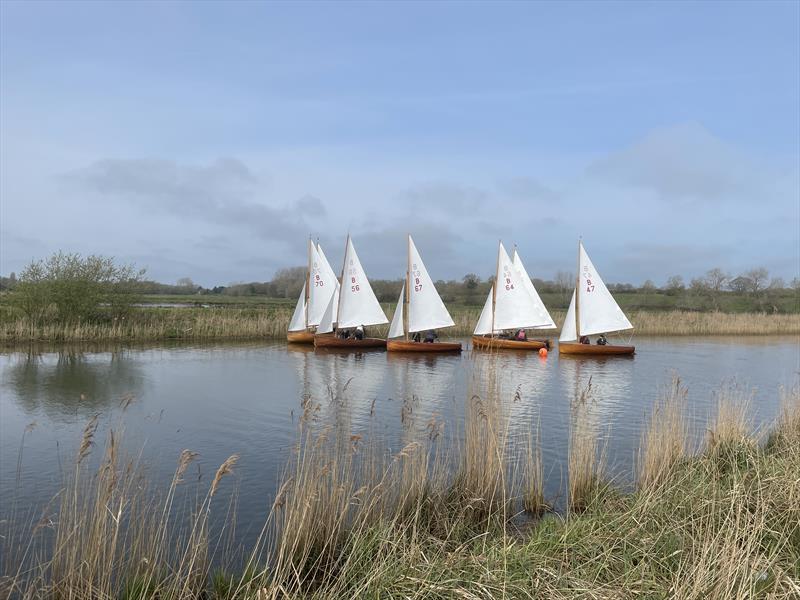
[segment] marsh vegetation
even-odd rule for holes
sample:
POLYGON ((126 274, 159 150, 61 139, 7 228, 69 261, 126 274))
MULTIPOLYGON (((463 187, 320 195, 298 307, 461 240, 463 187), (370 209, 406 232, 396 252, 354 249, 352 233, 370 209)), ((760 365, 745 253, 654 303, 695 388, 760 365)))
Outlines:
MULTIPOLYGON (((25 527, 3 532, 3 592, 22 598, 208 598, 457 597, 466 598, 525 597, 615 598, 641 595, 656 598, 796 598, 800 590, 800 388, 782 390, 780 416, 767 431, 753 432, 748 420, 749 393, 731 384, 716 392, 717 413, 704 437, 692 439, 685 410, 686 388, 678 378, 665 387, 652 408, 630 485, 613 480, 606 471, 604 447, 608 433, 595 426, 591 383, 572 398, 566 502, 544 497, 541 484, 544 472, 535 430, 522 449, 510 437, 509 415, 493 383, 466 399, 462 431, 451 438, 437 419, 417 423, 413 400, 403 402, 404 445, 394 451, 384 443, 379 422, 364 435, 352 433, 345 419, 322 419, 327 407, 305 397, 293 449, 257 543, 247 548, 232 548, 229 534, 236 521, 235 502, 219 491, 234 484, 238 455, 229 456, 206 482, 190 475, 197 454, 187 448, 177 456, 173 477, 162 489, 154 487, 137 452, 129 455, 119 433, 110 433, 100 452, 96 418, 88 421, 58 497, 25 527), (547 503, 561 508, 548 513, 547 503)), ((336 393, 326 401, 341 415, 350 399, 336 393)))

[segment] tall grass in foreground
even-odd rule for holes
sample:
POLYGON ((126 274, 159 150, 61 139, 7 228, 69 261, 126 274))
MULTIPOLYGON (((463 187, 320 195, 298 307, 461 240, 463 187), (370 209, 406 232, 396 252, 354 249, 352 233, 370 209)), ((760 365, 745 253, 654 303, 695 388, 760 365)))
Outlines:
MULTIPOLYGON (((659 399, 644 440, 637 489, 629 494, 594 494, 602 474, 602 448, 591 426, 591 388, 581 391, 572 416, 589 421, 586 429, 576 422, 571 436, 582 439, 570 448, 570 480, 590 482, 569 496, 583 499, 569 519, 546 515, 521 532, 511 524, 524 502, 510 485, 507 422, 501 403, 474 396, 466 406, 464 438, 449 454, 438 446, 434 426, 407 440, 404 447, 392 452, 377 438, 351 435, 345 426, 321 424, 319 406, 306 399, 297 442, 263 534, 237 576, 225 570, 212 573, 209 564, 215 557, 209 521, 217 490, 235 463, 234 456, 223 464, 206 492, 184 512, 176 498, 194 454, 184 450, 164 495, 150 492, 136 462, 121 461, 118 438, 110 438, 98 470, 90 474, 85 466, 93 444, 94 423, 88 425, 70 478, 52 519, 57 528, 54 545, 41 545, 18 570, 5 568, 4 590, 21 598, 189 598, 224 599, 392 597, 407 598, 606 598, 637 597, 691 599, 800 598, 800 389, 783 391, 783 409, 765 446, 741 428, 748 418, 741 407, 748 393, 729 387, 720 392, 719 409, 701 454, 690 457, 681 439, 686 391, 676 378, 659 399), (670 468, 656 467, 661 458, 670 468)), ((347 399, 331 398, 345 408, 347 399)))
MULTIPOLYGON (((270 306, 263 308, 143 308, 135 310, 127 317, 107 322, 89 322, 63 323, 54 321, 34 324, 20 316, 0 323, 0 342, 7 343, 34 341, 64 342, 71 341, 144 341, 177 339, 184 340, 219 340, 268 338, 285 339, 292 308, 270 306)), ((734 313, 677 311, 634 311, 629 316, 637 335, 673 336, 678 335, 748 335, 800 335, 800 314, 734 313)), ((472 334, 480 312, 478 307, 450 307, 455 325, 446 331, 446 336, 467 336, 472 334)), ((389 326, 370 327, 369 334, 385 337, 389 326)), ((565 312, 556 310, 551 312, 558 325, 563 323, 565 312)), ((559 331, 541 331, 543 337, 556 337, 559 331)))

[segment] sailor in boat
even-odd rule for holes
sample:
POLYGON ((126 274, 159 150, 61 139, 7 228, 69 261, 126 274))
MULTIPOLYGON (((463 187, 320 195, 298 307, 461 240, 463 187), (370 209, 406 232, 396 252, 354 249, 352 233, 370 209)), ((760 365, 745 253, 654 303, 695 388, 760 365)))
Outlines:
POLYGON ((360 324, 356 329, 354 333, 354 335, 355 339, 359 340, 363 340, 364 338, 364 330, 363 328, 360 324))
POLYGON ((516 333, 514 337, 515 340, 520 341, 526 341, 527 339, 527 335, 525 330, 523 329, 519 329, 516 333))
POLYGON ((431 329, 426 332, 425 339, 425 343, 434 343, 437 338, 438 338, 438 334, 433 330, 431 329))
POLYGON ((596 344, 604 346, 608 344, 608 342, 605 333, 602 333, 597 340, 596 344))
POLYGON ((412 337, 412 339, 413 341, 418 343, 422 341, 421 338, 421 333, 419 332, 415 332, 412 337))
POLYGON ((584 335, 582 335, 579 340, 580 344, 584 344, 587 345, 591 344, 590 338, 588 336, 584 335))

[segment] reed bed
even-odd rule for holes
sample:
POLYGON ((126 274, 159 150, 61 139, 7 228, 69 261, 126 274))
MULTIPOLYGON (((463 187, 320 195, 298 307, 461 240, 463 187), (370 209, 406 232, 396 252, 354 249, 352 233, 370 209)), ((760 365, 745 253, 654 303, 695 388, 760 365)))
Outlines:
MULTIPOLYGON (((717 413, 699 454, 688 453, 692 441, 683 439, 686 391, 677 378, 659 395, 643 443, 635 490, 596 494, 603 471, 602 441, 576 421, 571 431, 570 480, 589 482, 570 492, 571 510, 527 520, 523 529, 515 525, 526 500, 512 482, 514 454, 508 451, 508 418, 497 399, 474 396, 467 402, 462 442, 446 450, 438 444, 439 427, 407 427, 405 446, 393 452, 378 436, 349 434, 346 419, 332 426, 321 421, 322 407, 306 398, 294 450, 261 537, 235 576, 231 564, 213 572, 215 542, 210 527, 212 510, 232 518, 216 495, 237 463, 234 455, 220 466, 212 483, 188 505, 178 499, 194 454, 187 450, 180 455, 173 479, 160 494, 150 488, 137 459, 123 459, 118 436, 111 436, 95 471, 88 470, 97 420, 88 423, 65 488, 46 524, 37 526, 27 545, 5 557, 2 587, 7 595, 28 600, 50 598, 192 599, 365 598, 563 598, 792 599, 800 597, 800 395, 797 387, 782 391, 783 408, 765 444, 746 429, 748 391, 729 386, 720 391, 717 413), (52 543, 38 540, 50 530, 52 543)), ((592 430, 592 389, 588 387, 574 401, 573 416, 592 430)), ((348 400, 333 394, 329 401, 345 410, 348 400)))
MULTIPOLYGON (((287 307, 273 306, 265 308, 143 308, 134 310, 128 317, 113 321, 74 323, 47 322, 32 324, 24 318, 10 318, 0 323, 0 343, 12 343, 34 341, 62 342, 85 341, 219 340, 285 338, 292 309, 287 307)), ((636 311, 629 314, 637 335, 674 336, 734 335, 739 336, 779 335, 800 335, 800 314, 734 313, 675 311, 636 311)), ((444 336, 470 336, 481 312, 476 307, 450 307, 455 326, 443 332, 444 336)), ((370 335, 386 336, 389 325, 370 327, 370 335)), ((565 311, 552 311, 553 318, 560 327, 565 317, 565 311)), ((540 332, 546 336, 557 337, 559 330, 540 332)))

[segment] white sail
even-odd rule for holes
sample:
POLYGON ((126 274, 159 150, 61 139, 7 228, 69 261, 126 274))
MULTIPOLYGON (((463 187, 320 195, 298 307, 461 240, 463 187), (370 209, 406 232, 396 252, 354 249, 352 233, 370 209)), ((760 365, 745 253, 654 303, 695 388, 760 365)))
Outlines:
POLYGON ((409 262, 409 333, 454 326, 453 320, 440 297, 412 239, 409 234, 408 240, 409 262))
POLYGON ((339 297, 340 283, 327 258, 320 244, 317 244, 316 250, 319 256, 320 274, 325 278, 325 282, 330 281, 334 281, 334 288, 333 323, 337 323, 339 297))
POLYGON ((388 335, 388 338, 396 338, 405 335, 403 319, 403 306, 405 290, 405 284, 403 284, 391 323, 388 335))
POLYGON ((533 284, 529 275, 516 249, 515 248, 512 261, 517 268, 522 279, 522 283, 532 298, 541 318, 544 319, 546 324, 534 327, 537 329, 555 329, 556 325, 546 308, 533 284))
POLYGON ((525 328, 547 325, 549 319, 542 315, 535 304, 534 300, 522 282, 522 278, 518 270, 507 253, 501 242, 499 248, 497 281, 495 282, 496 288, 494 327, 495 331, 510 329, 525 328))
POLYGON ((575 292, 573 289, 573 292, 568 311, 560 334, 559 341, 564 342, 572 342, 577 340, 575 310, 575 292))
POLYGON ((335 312, 335 307, 336 295, 333 295, 330 299, 327 307, 317 328, 316 333, 329 333, 333 331, 335 322, 332 314, 335 312))
POLYGON ((595 268, 581 243, 579 247, 579 274, 578 283, 580 327, 579 331, 581 335, 590 335, 632 329, 632 325, 614 299, 595 268))
POLYGON ((305 293, 306 287, 304 283, 289 325, 289 331, 301 331, 306 329, 306 302, 305 293))
POLYGON ((310 251, 311 262, 309 266, 309 291, 308 326, 314 326, 319 324, 331 298, 334 294, 337 286, 336 278, 334 273, 318 246, 311 244, 310 251))
POLYGON ((484 335, 492 333, 492 306, 493 288, 490 288, 487 298, 474 331, 474 335, 484 335))
POLYGON ((347 328, 387 323, 389 323, 370 285, 351 240, 348 235, 347 244, 344 261, 343 278, 339 301, 338 324, 339 328, 347 328))

